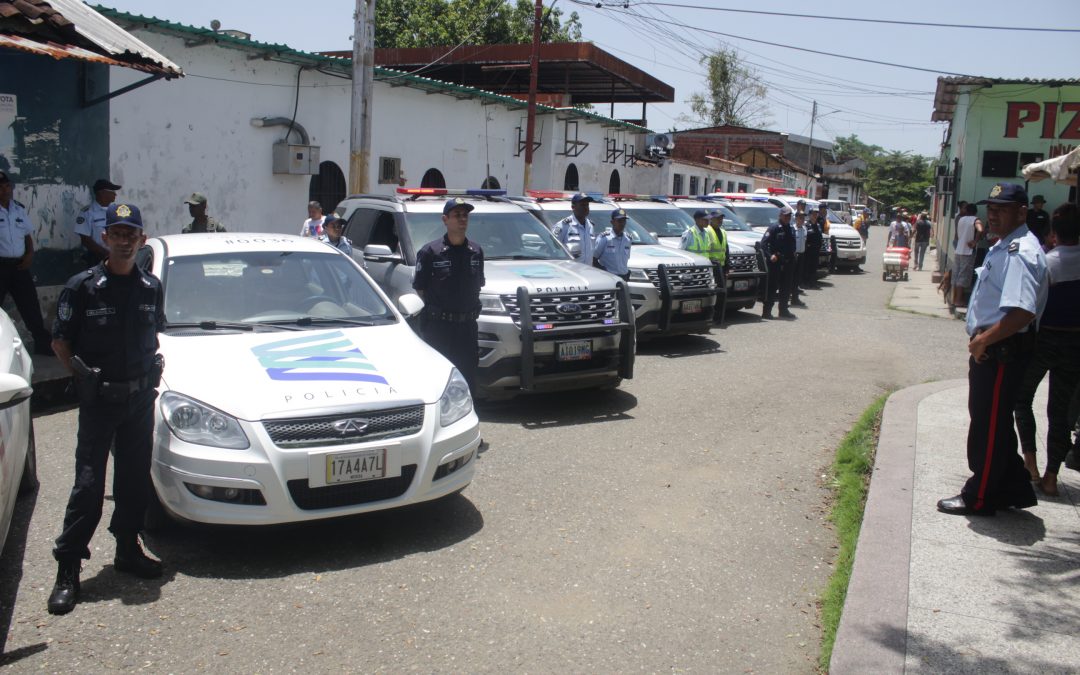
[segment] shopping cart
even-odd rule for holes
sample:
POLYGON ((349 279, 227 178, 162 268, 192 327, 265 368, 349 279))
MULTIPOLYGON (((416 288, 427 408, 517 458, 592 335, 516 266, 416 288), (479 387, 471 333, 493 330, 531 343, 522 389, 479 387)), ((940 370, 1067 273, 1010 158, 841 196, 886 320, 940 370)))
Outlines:
POLYGON ((906 247, 888 247, 883 254, 883 266, 882 281, 907 281, 911 249, 906 247))

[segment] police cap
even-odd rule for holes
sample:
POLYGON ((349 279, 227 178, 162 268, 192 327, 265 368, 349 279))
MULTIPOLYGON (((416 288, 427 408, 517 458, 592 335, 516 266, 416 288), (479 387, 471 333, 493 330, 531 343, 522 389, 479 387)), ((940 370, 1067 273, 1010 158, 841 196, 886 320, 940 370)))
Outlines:
POLYGON ((979 205, 988 204, 1014 204, 1027 205, 1028 201, 1027 194, 1023 186, 1012 183, 997 183, 991 189, 988 198, 978 202, 979 205))
POLYGON ((119 203, 113 203, 106 209, 106 227, 114 225, 126 225, 140 229, 144 229, 140 211, 138 207, 134 205, 119 203))
POLYGON ((619 208, 612 211, 611 220, 626 220, 628 217, 627 212, 623 209, 619 208))
POLYGON ((200 193, 194 192, 188 197, 184 201, 185 204, 193 205, 206 204, 208 199, 204 195, 200 193))
POLYGON ((710 212, 705 209, 698 209, 694 212, 693 217, 695 220, 700 219, 706 219, 710 218, 710 212))
POLYGON ((0 170, 0 184, 7 184, 11 182, 9 177, 6 172, 0 170))
POLYGON ((789 215, 795 212, 793 210, 790 206, 785 206, 780 209, 780 215, 788 214, 789 215))
POLYGON ((579 192, 574 194, 571 198, 571 202, 574 204, 584 201, 594 201, 589 195, 583 192, 579 192))
POLYGON ((99 178, 93 183, 92 189, 95 193, 102 190, 117 191, 121 189, 120 185, 113 183, 107 179, 103 178, 99 178))
POLYGON ((461 197, 456 197, 447 200, 443 208, 443 215, 448 215, 454 208, 464 208, 467 212, 471 212, 475 207, 461 197))

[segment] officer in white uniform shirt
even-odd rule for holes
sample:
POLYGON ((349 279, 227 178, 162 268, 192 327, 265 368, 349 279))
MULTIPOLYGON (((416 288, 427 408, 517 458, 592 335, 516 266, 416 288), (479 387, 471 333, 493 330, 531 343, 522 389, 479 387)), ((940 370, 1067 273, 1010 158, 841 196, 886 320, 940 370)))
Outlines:
POLYGON ((104 178, 95 181, 92 188, 94 200, 90 205, 81 209, 76 219, 74 230, 80 237, 81 242, 87 251, 87 261, 91 264, 95 264, 103 260, 108 256, 109 250, 104 241, 102 235, 105 229, 105 214, 108 206, 116 200, 116 193, 122 187, 104 178))
POLYGON ((578 192, 571 197, 571 205, 573 214, 559 221, 553 228, 553 233, 560 242, 570 250, 571 244, 578 244, 580 248, 572 253, 576 261, 591 265, 593 260, 593 252, 595 229, 592 221, 588 218, 589 212, 589 204, 594 200, 586 194, 578 192))
POLYGON ((610 228, 597 237, 593 255, 597 266, 626 280, 630 277, 628 264, 631 253, 632 242, 625 232, 625 228, 628 216, 625 210, 620 208, 612 211, 610 228))
POLYGON ((31 219, 22 204, 13 199, 13 183, 5 172, 0 171, 0 304, 10 292, 23 323, 33 336, 35 354, 52 355, 51 333, 45 329, 34 279, 30 270, 34 251, 32 235, 34 229, 31 219))

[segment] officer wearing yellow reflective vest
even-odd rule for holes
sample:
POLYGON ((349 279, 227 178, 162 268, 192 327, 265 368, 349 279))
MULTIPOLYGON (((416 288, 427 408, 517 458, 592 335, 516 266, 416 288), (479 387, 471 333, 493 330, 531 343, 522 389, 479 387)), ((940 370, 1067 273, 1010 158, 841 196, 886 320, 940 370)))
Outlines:
MULTIPOLYGON (((727 237, 719 223, 723 215, 717 210, 697 209, 694 214, 695 226, 684 232, 680 242, 680 248, 707 257, 713 264, 718 292, 723 296, 726 291, 724 269, 727 259, 727 237)), ((714 319, 722 320, 724 306, 727 298, 718 298, 714 312, 714 319)))

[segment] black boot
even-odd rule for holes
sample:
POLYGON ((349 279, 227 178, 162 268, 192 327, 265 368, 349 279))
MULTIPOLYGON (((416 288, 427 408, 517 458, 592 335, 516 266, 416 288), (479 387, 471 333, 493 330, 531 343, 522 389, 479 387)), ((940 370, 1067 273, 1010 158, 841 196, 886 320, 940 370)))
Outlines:
POLYGON ((145 579, 153 579, 162 576, 162 566, 161 562, 146 556, 141 547, 137 533, 116 534, 116 551, 114 559, 114 569, 120 572, 126 572, 145 579))
POLYGON ((48 599, 48 613, 56 615, 66 614, 72 611, 77 603, 80 590, 80 583, 79 576, 81 569, 81 560, 59 561, 56 580, 52 591, 48 599))

